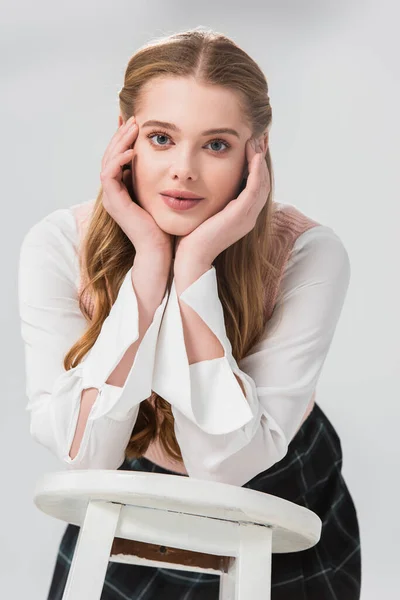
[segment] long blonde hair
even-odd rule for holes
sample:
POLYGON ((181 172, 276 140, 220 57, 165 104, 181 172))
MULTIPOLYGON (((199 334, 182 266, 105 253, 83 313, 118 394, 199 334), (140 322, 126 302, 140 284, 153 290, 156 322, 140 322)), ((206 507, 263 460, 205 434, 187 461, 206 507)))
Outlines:
MULTIPOLYGON (((119 94, 120 111, 124 121, 137 112, 141 98, 141 88, 152 78, 162 76, 194 77, 198 82, 226 87, 237 95, 242 109, 255 137, 260 136, 271 124, 271 110, 266 79, 256 62, 231 40, 222 34, 208 29, 196 28, 154 40, 137 51, 129 60, 125 74, 123 87, 119 94)), ((249 233, 221 253, 214 261, 218 283, 218 293, 223 309, 226 329, 235 360, 239 362, 259 340, 265 327, 265 295, 270 275, 276 271, 271 254, 272 219, 274 182, 269 148, 265 158, 270 175, 271 187, 266 203, 260 213, 255 226, 249 233)), ((121 284, 135 257, 135 247, 102 205, 102 187, 100 187, 82 247, 82 262, 87 283, 79 297, 80 308, 88 321, 88 328, 65 355, 64 366, 66 370, 77 366, 95 342, 117 296, 121 284), (83 293, 90 292, 94 307, 93 314, 89 315, 82 300, 83 293)), ((151 442, 158 436, 161 446, 170 458, 181 461, 182 456, 174 431, 174 419, 169 402, 152 391, 150 398, 141 402, 137 419, 125 452, 127 459, 143 456, 151 442), (161 420, 158 428, 157 413, 161 420)), ((170 291, 173 275, 171 268, 168 285, 170 291)))

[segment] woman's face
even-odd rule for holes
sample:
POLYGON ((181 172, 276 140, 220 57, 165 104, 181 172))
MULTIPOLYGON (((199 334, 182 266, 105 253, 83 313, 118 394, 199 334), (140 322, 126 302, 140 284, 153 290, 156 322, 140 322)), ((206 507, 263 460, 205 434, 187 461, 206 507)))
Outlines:
MULTIPOLYGON (((223 209, 229 201, 236 197, 243 177, 248 174, 245 146, 252 133, 244 118, 237 99, 234 93, 219 86, 201 85, 191 78, 165 77, 152 80, 144 87, 141 107, 135 115, 139 130, 134 147, 134 153, 132 159, 133 189, 139 205, 150 213, 160 228, 169 234, 179 236, 187 235, 208 218, 223 209), (204 198, 188 210, 178 211, 166 205, 160 193, 168 188, 191 192, 204 198), (233 131, 204 133, 208 130, 227 128, 233 131), (165 123, 161 125, 149 123, 157 120, 165 123)), ((119 123, 123 122, 120 115, 119 123)))

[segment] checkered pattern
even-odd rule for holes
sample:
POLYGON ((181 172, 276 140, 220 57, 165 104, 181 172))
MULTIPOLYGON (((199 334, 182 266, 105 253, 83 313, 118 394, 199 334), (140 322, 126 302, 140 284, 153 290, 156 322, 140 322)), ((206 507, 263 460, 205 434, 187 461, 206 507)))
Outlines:
MULTIPOLYGON (((305 551, 272 555, 271 590, 271 600, 359 600, 361 583, 361 554, 359 528, 356 510, 351 496, 342 475, 342 451, 339 437, 326 415, 317 404, 290 444, 286 456, 271 468, 259 474, 247 483, 243 487, 275 495, 311 509, 322 519, 321 539, 315 546, 305 551)), ((219 590, 219 576, 207 574, 109 562, 101 600, 147 600, 151 599, 176 600, 218 600, 219 590)), ((62 538, 47 600, 61 600, 79 531, 78 526, 68 525, 62 538)), ((143 458, 124 462, 119 469, 175 474, 143 458)))

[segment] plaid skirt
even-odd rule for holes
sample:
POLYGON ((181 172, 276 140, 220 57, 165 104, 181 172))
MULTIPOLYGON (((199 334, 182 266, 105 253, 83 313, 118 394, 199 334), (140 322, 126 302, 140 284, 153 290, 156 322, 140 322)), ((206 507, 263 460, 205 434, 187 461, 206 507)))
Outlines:
MULTIPOLYGON (((342 453, 340 440, 333 426, 317 403, 291 442, 284 458, 246 483, 243 487, 275 495, 310 509, 318 515, 322 522, 321 538, 315 546, 304 551, 271 555, 271 600, 359 600, 361 584, 361 554, 359 528, 356 509, 342 474, 342 453)), ((219 600, 219 575, 110 562, 107 569, 101 600, 146 600, 150 599, 177 600, 219 600)), ((64 533, 59 548, 47 600, 61 600, 80 528, 69 523, 64 533)), ((170 474, 175 474, 142 457, 122 463, 119 469, 170 474)))

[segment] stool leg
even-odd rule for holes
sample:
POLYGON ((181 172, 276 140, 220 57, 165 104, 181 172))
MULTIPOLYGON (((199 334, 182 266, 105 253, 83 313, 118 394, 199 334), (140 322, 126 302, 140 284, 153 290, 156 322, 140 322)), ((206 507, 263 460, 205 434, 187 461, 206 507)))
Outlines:
POLYGON ((245 524, 241 524, 240 529, 237 555, 232 561, 227 573, 222 573, 220 579, 220 589, 219 600, 242 600, 257 599, 270 600, 271 594, 271 567, 272 529, 267 527, 245 524))
POLYGON ((103 501, 91 501, 88 505, 84 521, 79 533, 62 600, 99 600, 103 589, 105 576, 110 556, 111 549, 122 505, 103 501))

